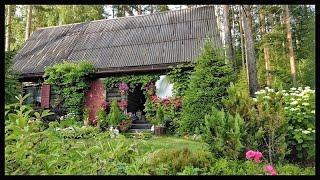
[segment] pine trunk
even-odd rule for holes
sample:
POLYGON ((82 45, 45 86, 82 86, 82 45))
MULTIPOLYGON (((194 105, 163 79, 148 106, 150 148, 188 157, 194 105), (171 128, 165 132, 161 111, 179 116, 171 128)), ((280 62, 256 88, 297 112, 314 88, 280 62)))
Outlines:
POLYGON ((249 81, 249 86, 250 96, 253 97, 255 96, 255 92, 257 91, 257 81, 256 62, 256 58, 254 46, 253 35, 251 29, 252 31, 252 29, 249 22, 251 21, 250 17, 250 9, 249 5, 243 5, 243 10, 244 12, 242 13, 243 17, 243 21, 245 38, 246 50, 247 58, 246 62, 247 62, 248 73, 249 81))
POLYGON ((138 14, 138 15, 142 15, 142 10, 141 5, 137 5, 138 12, 137 10, 138 14))
POLYGON ((297 82, 296 81, 296 69, 295 65, 294 54, 292 42, 292 35, 290 21, 290 17, 288 5, 284 5, 284 12, 285 18, 284 16, 286 29, 287 39, 289 53, 290 67, 291 73, 293 84, 293 86, 296 86, 297 82))
MULTIPOLYGON (((266 72, 266 76, 267 86, 270 87, 271 87, 272 80, 271 71, 271 66, 269 53, 269 49, 266 44, 267 43, 262 41, 263 48, 265 64, 266 72)), ((265 10, 263 5, 260 9, 259 17, 260 22, 260 26, 261 40, 263 40, 264 37, 266 33, 265 18, 265 10)))
POLYGON ((242 66, 244 70, 246 69, 245 56, 244 44, 244 40, 243 36, 244 36, 243 32, 243 28, 242 24, 243 20, 242 20, 243 18, 241 14, 242 14, 240 9, 239 26, 240 36, 241 50, 241 54, 242 66))
POLYGON ((32 7, 31 5, 27 5, 27 11, 26 26, 25 41, 29 38, 31 32, 31 28, 32 12, 32 7))
POLYGON ((5 42, 5 51, 10 51, 10 46, 11 30, 11 19, 12 21, 11 13, 12 15, 11 9, 11 5, 8 5, 7 8, 6 26, 6 35, 5 39, 6 37, 5 42))
POLYGON ((224 34, 225 42, 226 54, 228 58, 230 64, 231 62, 233 67, 235 70, 235 64, 234 60, 233 47, 231 39, 231 31, 229 19, 229 12, 230 10, 229 5, 223 5, 223 15, 224 23, 223 21, 224 29, 224 34))

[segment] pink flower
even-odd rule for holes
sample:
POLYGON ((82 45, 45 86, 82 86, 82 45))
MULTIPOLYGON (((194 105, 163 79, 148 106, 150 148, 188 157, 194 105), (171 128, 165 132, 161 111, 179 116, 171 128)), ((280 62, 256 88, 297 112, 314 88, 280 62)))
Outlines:
POLYGON ((254 158, 256 154, 256 152, 251 150, 250 150, 246 152, 246 158, 249 160, 254 158))
POLYGON ((271 173, 272 176, 279 175, 276 173, 277 172, 273 170, 271 173))
POLYGON ((119 87, 119 90, 122 91, 128 91, 129 88, 127 84, 123 82, 121 82, 118 87, 119 87))
POLYGON ((256 163, 259 163, 261 160, 262 156, 263 156, 261 152, 257 151, 255 153, 254 159, 256 163))
POLYGON ((270 165, 268 165, 264 167, 264 170, 267 172, 272 173, 274 170, 272 166, 270 165))

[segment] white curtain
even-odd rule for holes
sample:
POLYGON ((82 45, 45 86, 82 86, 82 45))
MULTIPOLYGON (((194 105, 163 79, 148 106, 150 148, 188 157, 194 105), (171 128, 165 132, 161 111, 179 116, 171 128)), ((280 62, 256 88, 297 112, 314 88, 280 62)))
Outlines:
POLYGON ((172 93, 173 86, 174 85, 170 83, 168 77, 165 75, 161 75, 160 78, 161 79, 157 81, 155 85, 156 85, 156 95, 161 98, 163 99, 164 98, 168 98, 173 96, 173 91, 172 93))

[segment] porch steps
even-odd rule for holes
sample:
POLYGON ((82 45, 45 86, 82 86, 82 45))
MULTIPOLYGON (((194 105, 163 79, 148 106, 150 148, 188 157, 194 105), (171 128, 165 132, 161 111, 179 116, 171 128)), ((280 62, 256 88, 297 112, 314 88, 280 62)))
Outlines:
POLYGON ((150 132, 152 126, 153 125, 148 122, 149 121, 144 121, 138 120, 139 121, 134 121, 131 125, 130 130, 129 128, 129 132, 150 132))
POLYGON ((142 123, 144 124, 140 123, 142 124, 131 124, 131 129, 151 129, 152 125, 153 124, 147 123, 142 123))
POLYGON ((135 133, 146 132, 150 132, 150 129, 134 129, 130 128, 128 131, 130 133, 135 133))

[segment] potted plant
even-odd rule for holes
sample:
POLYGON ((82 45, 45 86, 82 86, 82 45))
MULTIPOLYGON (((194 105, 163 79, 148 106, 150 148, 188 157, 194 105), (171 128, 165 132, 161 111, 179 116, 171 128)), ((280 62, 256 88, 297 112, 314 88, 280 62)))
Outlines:
POLYGON ((163 108, 161 107, 159 107, 156 112, 156 125, 155 123, 154 130, 156 136, 157 134, 157 136, 165 134, 164 119, 164 115, 163 108))
POLYGON ((122 119, 120 123, 119 124, 119 128, 120 132, 126 132, 130 127, 132 123, 132 120, 130 116, 123 113, 121 113, 121 119, 122 119))

